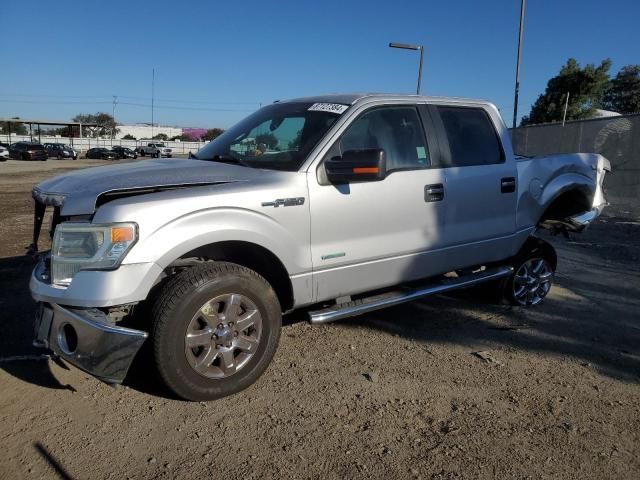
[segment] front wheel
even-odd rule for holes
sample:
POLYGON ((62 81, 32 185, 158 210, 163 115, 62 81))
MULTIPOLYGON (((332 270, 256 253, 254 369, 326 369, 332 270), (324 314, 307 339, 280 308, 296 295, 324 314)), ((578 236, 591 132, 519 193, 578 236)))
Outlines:
POLYGON ((266 369, 274 355, 279 341, 281 325, 281 309, 276 294, 267 281, 255 272, 242 266, 230 263, 214 262, 184 270, 168 281, 153 306, 153 324, 151 333, 155 363, 160 376, 169 389, 182 398, 194 401, 212 400, 239 392, 254 383, 266 369))

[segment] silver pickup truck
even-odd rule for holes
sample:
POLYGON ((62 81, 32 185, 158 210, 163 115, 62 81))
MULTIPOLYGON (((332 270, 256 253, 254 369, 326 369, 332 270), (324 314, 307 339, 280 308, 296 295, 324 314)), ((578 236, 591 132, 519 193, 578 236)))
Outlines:
POLYGON ((106 382, 122 382, 141 345, 148 340, 160 377, 175 394, 189 400, 209 400, 237 392, 253 383, 269 365, 278 344, 283 313, 304 308, 313 323, 333 321, 432 294, 483 283, 510 303, 524 307, 539 304, 550 290, 557 261, 553 247, 533 235, 541 227, 560 232, 579 231, 595 219, 606 205, 602 185, 611 164, 599 154, 578 154, 531 158, 514 157, 508 132, 494 105, 483 101, 398 95, 350 95, 342 94, 275 102, 247 117, 186 160, 152 160, 80 170, 42 182, 32 190, 35 202, 34 253, 47 207, 52 210, 52 249, 41 253, 29 283, 32 295, 39 304, 34 342, 106 382))
POLYGON ((157 158, 163 157, 172 158, 173 150, 161 142, 156 142, 154 143, 148 143, 145 147, 144 145, 140 146, 135 149, 136 153, 143 157, 145 156, 149 156, 157 158))

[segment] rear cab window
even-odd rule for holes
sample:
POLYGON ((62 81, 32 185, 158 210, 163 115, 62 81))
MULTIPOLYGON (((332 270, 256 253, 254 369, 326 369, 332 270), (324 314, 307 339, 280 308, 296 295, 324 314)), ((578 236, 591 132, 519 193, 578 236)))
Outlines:
POLYGON ((444 155, 440 161, 440 167, 462 167, 503 163, 505 159, 504 150, 493 123, 486 111, 480 107, 452 106, 434 106, 442 126, 442 132, 446 138, 444 143, 449 148, 449 155, 444 155))

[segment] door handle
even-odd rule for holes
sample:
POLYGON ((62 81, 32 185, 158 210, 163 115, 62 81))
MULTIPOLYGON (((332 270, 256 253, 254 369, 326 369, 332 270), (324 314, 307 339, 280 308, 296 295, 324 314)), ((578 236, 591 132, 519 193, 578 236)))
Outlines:
POLYGON ((515 177, 506 177, 501 179, 501 193, 511 193, 515 192, 516 186, 516 181, 515 177))
POLYGON ((433 184, 425 186, 424 195, 425 202, 431 202, 442 201, 444 198, 444 188, 442 184, 433 184))

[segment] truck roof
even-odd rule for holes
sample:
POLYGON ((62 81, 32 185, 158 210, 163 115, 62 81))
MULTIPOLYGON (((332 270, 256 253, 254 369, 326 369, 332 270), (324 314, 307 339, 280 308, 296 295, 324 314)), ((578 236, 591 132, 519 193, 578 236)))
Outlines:
POLYGON ((335 103, 340 104, 353 105, 359 101, 367 99, 386 100, 409 100, 433 102, 456 103, 469 103, 490 104, 491 102, 479 99, 473 99, 458 97, 430 96, 426 96, 411 94, 370 93, 336 93, 298 98, 284 100, 281 102, 335 103))

